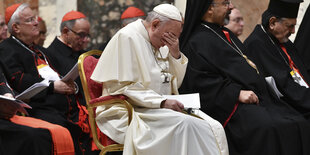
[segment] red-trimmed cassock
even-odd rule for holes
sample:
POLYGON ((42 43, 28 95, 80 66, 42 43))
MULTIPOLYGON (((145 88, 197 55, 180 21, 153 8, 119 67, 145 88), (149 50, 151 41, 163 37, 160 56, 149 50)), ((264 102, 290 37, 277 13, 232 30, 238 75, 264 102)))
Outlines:
MULTIPOLYGON (((36 83, 40 82, 45 79, 39 74, 38 67, 40 65, 48 65, 58 74, 51 64, 48 57, 46 55, 46 49, 36 46, 30 47, 22 42, 13 36, 1 42, 0 47, 0 51, 1 61, 8 80, 10 85, 13 89, 19 93, 23 92, 25 90, 32 85, 36 83)), ((30 99, 29 104, 33 108, 30 110, 28 110, 30 116, 37 118, 56 124, 63 126, 69 130, 73 139, 75 148, 76 154, 82 153, 82 149, 84 149, 84 145, 90 145, 90 141, 85 144, 79 143, 84 141, 81 136, 83 133, 82 129, 79 125, 84 125, 81 121, 79 124, 79 109, 76 103, 75 96, 73 95, 66 95, 54 93, 53 88, 53 84, 50 84, 48 88, 42 91, 30 99)), ((86 133, 87 128, 82 128, 85 129, 86 133)))

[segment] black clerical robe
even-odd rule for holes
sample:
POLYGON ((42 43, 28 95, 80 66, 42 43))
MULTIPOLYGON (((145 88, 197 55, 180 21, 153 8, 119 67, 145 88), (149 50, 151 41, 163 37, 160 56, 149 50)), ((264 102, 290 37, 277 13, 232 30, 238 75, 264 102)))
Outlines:
MULTIPOLYGON (((51 61, 52 66, 56 69, 61 76, 65 76, 78 61, 79 55, 83 53, 86 51, 81 51, 75 52, 69 47, 63 43, 62 43, 56 36, 54 40, 51 44, 47 49, 47 55, 51 61)), ((85 106, 86 104, 85 100, 82 86, 80 78, 78 77, 75 81, 77 84, 79 88, 79 92, 74 96, 78 97, 73 100, 77 99, 80 103, 80 104, 85 106)))
MULTIPOLYGON (((51 65, 55 68, 61 76, 65 76, 72 68, 78 61, 79 55, 83 53, 86 51, 81 51, 75 52, 69 47, 62 42, 56 37, 55 38, 51 45, 47 48, 46 53, 47 56, 50 60, 51 65)), ((80 118, 83 114, 83 118, 87 120, 82 120, 80 121, 87 122, 88 120, 88 116, 83 113, 83 110, 86 110, 85 112, 88 112, 87 111, 85 107, 81 107, 86 105, 86 103, 82 86, 80 78, 78 77, 75 81, 78 86, 78 90, 79 90, 77 94, 69 96, 71 101, 72 101, 71 105, 80 107, 80 111, 79 112, 81 113, 80 118)), ((86 154, 93 153, 97 153, 91 151, 91 145, 89 145, 92 139, 90 138, 89 134, 84 133, 80 135, 80 142, 84 143, 83 148, 84 148, 86 152, 85 151, 86 154)))
MULTIPOLYGON (((0 55, 3 59, 1 60, 3 64, 7 77, 8 81, 13 89, 20 93, 32 85, 43 80, 44 80, 39 74, 36 64, 37 55, 32 53, 22 46, 15 40, 11 37, 1 43, 0 48, 0 55)), ((68 121, 67 119, 71 120, 74 122, 78 120, 78 118, 72 118, 77 112, 77 107, 70 107, 71 103, 67 95, 59 94, 53 92, 52 88, 49 87, 31 98, 29 104, 34 108, 29 111, 32 116, 54 123, 66 126, 64 122, 68 121), (51 113, 55 113, 55 116, 47 116, 51 113), (56 117, 59 116, 59 118, 56 117)), ((44 54, 46 51, 46 49, 38 47, 34 47, 40 50, 44 54)), ((48 65, 52 67, 48 58, 45 53, 46 61, 50 64, 48 65)))
POLYGON ((7 120, 0 119, 0 154, 3 155, 18 155, 22 154, 41 155, 51 155, 53 150, 52 145, 52 139, 49 130, 40 128, 34 128, 13 123, 7 120))
MULTIPOLYGON (((15 124, 8 120, 0 119, 0 154, 7 155, 5 154, 14 155, 24 154, 41 155, 52 155, 52 139, 50 133, 47 129, 38 128, 34 128, 22 125, 15 124)), ((0 94, 2 95, 6 93, 12 93, 11 89, 7 85, 6 79, 2 71, 2 67, 0 67, 0 94)))
POLYGON ((3 95, 7 93, 12 93, 10 94, 14 95, 13 90, 12 90, 6 85, 8 84, 4 73, 3 72, 1 64, 0 66, 0 95, 3 95))
POLYGON ((305 65, 308 75, 310 75, 310 45, 309 41, 310 37, 310 7, 308 6, 307 10, 304 16, 295 39, 294 43, 296 47, 298 50, 297 52, 300 54, 301 58, 305 64, 305 65))
MULTIPOLYGON (((81 154, 81 149, 79 140, 82 130, 76 122, 79 120, 79 110, 77 106, 74 106, 74 100, 69 99, 71 95, 66 95, 55 93, 53 92, 53 88, 52 86, 42 91, 30 99, 29 104, 33 108, 30 110, 28 110, 30 116, 37 118, 56 124, 60 125, 67 128, 70 132, 72 136, 74 142, 76 154, 81 154)), ((36 66, 38 55, 31 52, 24 47, 20 44, 11 36, 11 37, 1 42, 0 47, 0 51, 1 61, 4 67, 4 70, 7 76, 8 81, 11 87, 19 93, 20 93, 32 85, 43 80, 44 79, 40 76, 36 66)), ((35 46, 34 48, 41 51, 45 56, 46 60, 52 68, 51 64, 48 57, 46 55, 46 49, 39 47, 35 46)), ((20 41, 24 46, 28 46, 24 44, 20 41)))
MULTIPOLYGON (((297 110, 303 114, 309 119, 310 115, 310 89, 300 85, 294 81, 290 73, 292 70, 290 66, 288 57, 280 46, 280 44, 276 38, 266 31, 266 34, 261 25, 257 25, 254 30, 247 39, 246 39, 244 43, 247 49, 247 55, 253 60, 260 70, 262 76, 267 77, 272 76, 275 80, 277 87, 283 96, 280 98, 284 100, 297 110)), ((282 44, 285 48, 288 54, 302 76, 305 82, 309 84, 310 80, 303 62, 298 54, 296 49, 291 41, 287 41, 289 42, 282 44)))
POLYGON ((180 90, 181 93, 186 93, 199 92, 201 100, 201 109, 209 115, 220 122, 224 125, 231 155, 239 154, 256 155, 266 154, 270 155, 279 154, 283 155, 298 154, 310 154, 310 149, 305 146, 310 145, 309 123, 295 110, 285 103, 280 101, 275 95, 271 93, 265 82, 264 78, 257 73, 256 69, 250 66, 246 60, 240 55, 241 53, 234 50, 231 46, 238 48, 243 52, 245 49, 242 43, 227 29, 211 23, 204 23, 214 30, 216 34, 206 27, 202 25, 197 26, 182 51, 188 57, 189 62, 185 77, 180 90), (252 90, 259 97, 259 105, 239 103, 238 101, 240 90, 252 90), (228 46, 228 40, 221 29, 228 31, 234 44, 228 46))

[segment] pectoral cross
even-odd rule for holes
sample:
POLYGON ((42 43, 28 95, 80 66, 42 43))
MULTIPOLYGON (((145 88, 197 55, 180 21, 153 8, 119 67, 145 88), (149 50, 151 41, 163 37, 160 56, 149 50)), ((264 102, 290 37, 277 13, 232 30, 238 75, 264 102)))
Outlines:
POLYGON ((259 74, 259 72, 254 62, 253 62, 249 59, 248 58, 246 55, 242 54, 243 57, 250 66, 256 70, 257 74, 259 74))
POLYGON ((164 79, 162 83, 169 83, 170 82, 169 78, 168 73, 166 73, 162 72, 162 74, 164 77, 164 79))

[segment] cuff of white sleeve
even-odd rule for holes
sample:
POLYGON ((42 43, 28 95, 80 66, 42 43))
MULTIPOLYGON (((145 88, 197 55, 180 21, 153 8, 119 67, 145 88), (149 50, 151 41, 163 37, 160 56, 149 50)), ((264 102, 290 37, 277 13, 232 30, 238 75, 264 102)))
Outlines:
POLYGON ((180 51, 181 57, 178 59, 175 58, 169 53, 170 60, 171 59, 176 62, 182 64, 184 64, 188 61, 186 56, 181 52, 180 51))

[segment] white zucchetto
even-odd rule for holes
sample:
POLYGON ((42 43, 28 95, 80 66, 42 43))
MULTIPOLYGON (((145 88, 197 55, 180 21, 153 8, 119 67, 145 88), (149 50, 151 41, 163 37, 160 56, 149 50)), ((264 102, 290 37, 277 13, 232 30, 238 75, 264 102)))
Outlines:
POLYGON ((159 5, 155 7, 154 7, 153 11, 154 11, 159 14, 168 18, 182 22, 182 17, 180 12, 174 5, 168 4, 161 4, 159 5))

